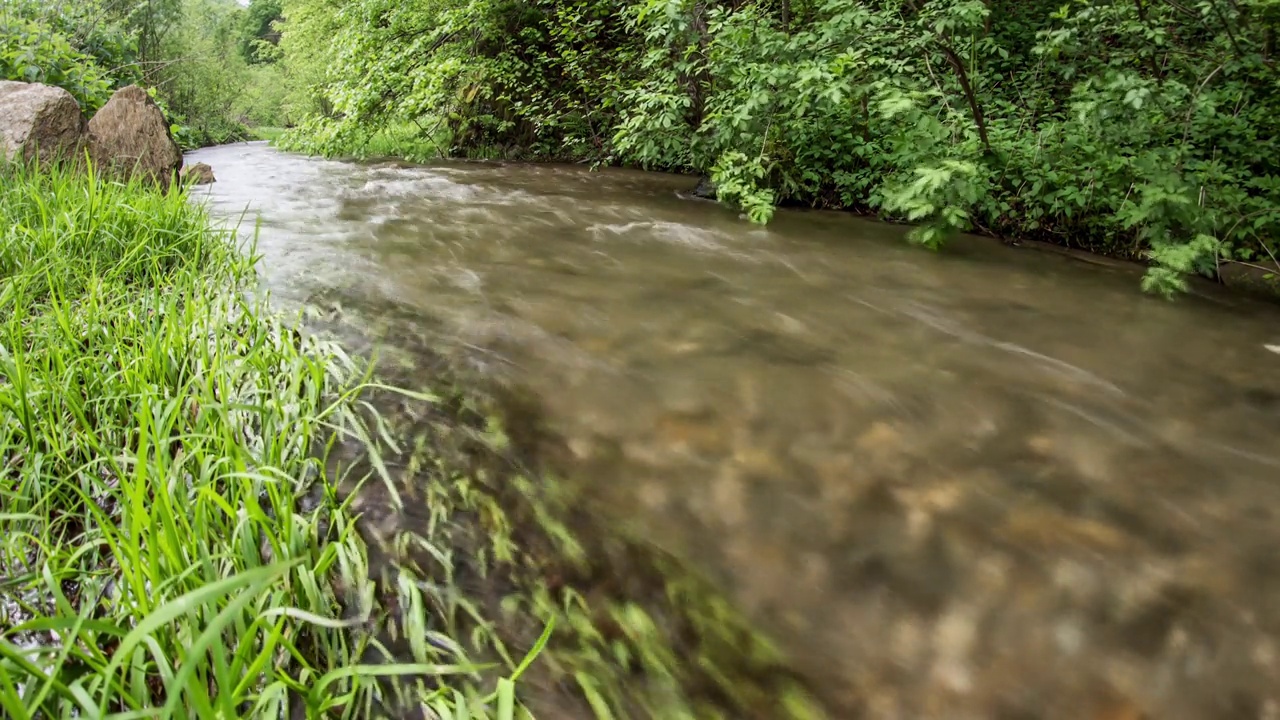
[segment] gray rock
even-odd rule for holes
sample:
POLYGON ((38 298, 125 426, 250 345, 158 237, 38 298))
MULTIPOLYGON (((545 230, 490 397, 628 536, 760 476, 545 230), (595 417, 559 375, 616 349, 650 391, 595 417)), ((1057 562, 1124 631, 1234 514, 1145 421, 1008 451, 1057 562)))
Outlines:
POLYGON ((718 200, 718 193, 716 185, 709 177, 703 176, 700 179, 692 194, 698 198, 713 200, 718 200))
POLYGON ((216 179, 211 166, 205 163, 196 163, 196 164, 184 167, 181 173, 182 178, 185 183, 193 185, 202 185, 214 183, 216 179))
POLYGON ((1280 299, 1280 268, 1272 268, 1261 265, 1242 263, 1227 262, 1220 266, 1218 272, 1220 282, 1231 289, 1271 299, 1280 299))
POLYGON ((140 176, 150 179, 166 189, 177 180, 183 160, 181 150, 171 135, 168 124, 161 109, 144 90, 136 86, 128 86, 117 91, 88 123, 91 158, 100 172, 118 179, 140 176))
POLYGON ((0 81, 0 152, 5 162, 37 160, 42 164, 61 159, 75 158, 81 149, 84 138, 84 123, 79 105, 71 94, 63 89, 46 85, 7 81, 0 81))

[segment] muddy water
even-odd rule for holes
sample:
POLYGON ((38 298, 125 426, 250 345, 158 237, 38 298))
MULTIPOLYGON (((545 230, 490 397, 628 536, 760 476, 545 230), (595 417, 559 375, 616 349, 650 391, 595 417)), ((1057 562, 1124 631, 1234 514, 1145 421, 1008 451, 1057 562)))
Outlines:
POLYGON ((1229 298, 1187 297, 1174 304, 1140 295, 1136 274, 971 238, 935 255, 906 245, 900 229, 836 214, 782 211, 767 229, 755 229, 724 208, 680 196, 694 184, 686 178, 582 168, 450 164, 425 169, 301 159, 253 144, 200 151, 219 179, 208 191, 217 215, 259 221, 265 282, 283 303, 307 303, 320 296, 420 312, 423 330, 495 375, 536 391, 577 458, 573 480, 587 502, 704 571, 789 654, 795 667, 851 718, 1280 718, 1280 353, 1280 309, 1229 298))

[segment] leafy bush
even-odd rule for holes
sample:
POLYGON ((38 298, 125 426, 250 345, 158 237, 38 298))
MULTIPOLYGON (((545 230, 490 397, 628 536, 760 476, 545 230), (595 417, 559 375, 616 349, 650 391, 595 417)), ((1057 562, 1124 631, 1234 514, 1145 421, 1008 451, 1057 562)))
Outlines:
POLYGON ((295 93, 315 121, 294 134, 294 142, 324 153, 353 154, 353 145, 386 127, 407 124, 419 127, 422 140, 434 140, 443 127, 456 154, 547 159, 603 158, 607 154, 622 90, 634 72, 627 60, 632 42, 615 16, 625 6, 617 0, 582 0, 574 4, 545 0, 523 3, 495 0, 475 3, 452 0, 407 4, 385 0, 362 0, 337 4, 286 1, 283 46, 288 72, 295 76, 295 93))
POLYGON ((112 88, 111 82, 90 56, 73 48, 66 38, 46 25, 32 20, 0 16, 0 79, 49 84, 65 89, 72 94, 85 112, 92 113, 109 99, 112 88))

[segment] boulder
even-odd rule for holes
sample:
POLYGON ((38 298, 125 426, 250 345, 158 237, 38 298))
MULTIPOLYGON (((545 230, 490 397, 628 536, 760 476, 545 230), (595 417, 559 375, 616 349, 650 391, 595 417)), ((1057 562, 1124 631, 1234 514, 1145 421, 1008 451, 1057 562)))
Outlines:
POLYGON ((211 166, 205 163, 196 163, 196 164, 184 167, 180 173, 184 183, 195 185, 202 185, 214 183, 216 180, 211 166))
POLYGON ((0 81, 0 151, 5 162, 38 160, 41 164, 60 159, 75 158, 79 154, 84 138, 84 123, 79 105, 71 94, 63 89, 47 85, 7 81, 0 81))
POLYGON ((694 197, 704 199, 713 200, 717 200, 718 196, 718 192, 715 183, 708 177, 702 176, 692 193, 694 197))
POLYGON ((1231 289, 1269 299, 1280 300, 1280 267, 1270 267, 1254 264, 1230 262, 1224 262, 1218 269, 1219 281, 1231 289))
POLYGON ((99 171, 111 177, 125 179, 137 175, 151 179, 166 189, 176 181, 183 161, 182 151, 172 137, 163 112, 150 96, 140 87, 128 86, 117 91, 88 123, 90 155, 99 171))

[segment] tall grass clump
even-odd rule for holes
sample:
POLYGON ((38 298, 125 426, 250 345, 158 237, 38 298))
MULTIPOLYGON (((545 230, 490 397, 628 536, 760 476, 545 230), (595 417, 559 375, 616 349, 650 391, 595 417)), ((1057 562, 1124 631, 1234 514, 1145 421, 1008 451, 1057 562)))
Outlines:
POLYGON ((365 549, 326 471, 326 449, 356 418, 350 407, 363 376, 338 348, 303 337, 273 317, 250 291, 254 262, 178 191, 164 195, 142 184, 109 182, 69 170, 43 172, 0 166, 0 608, 0 716, 12 718, 372 717, 388 713, 387 676, 428 677, 416 700, 441 716, 517 716, 510 681, 501 681, 482 703, 447 688, 477 677, 458 654, 444 656, 435 643, 409 666, 381 663, 366 628, 375 602, 365 549))

